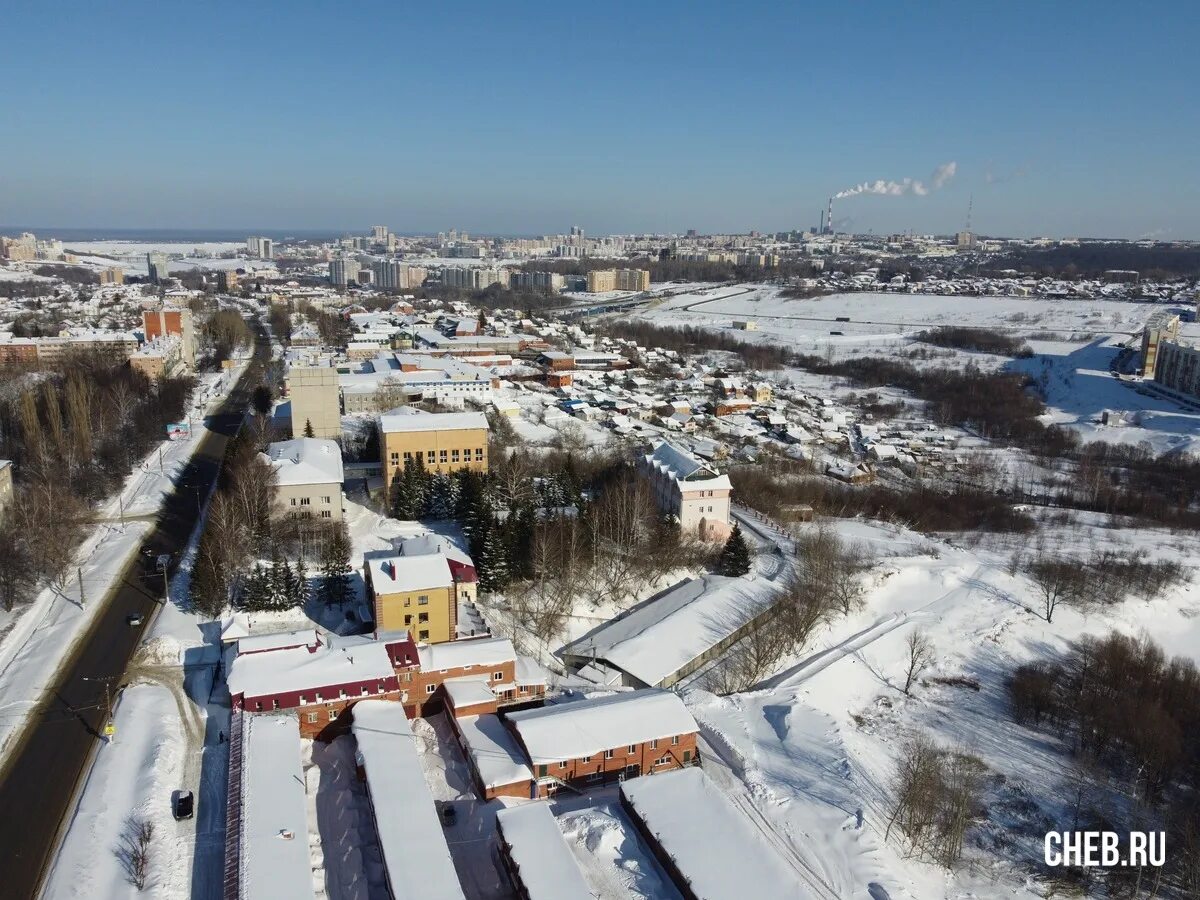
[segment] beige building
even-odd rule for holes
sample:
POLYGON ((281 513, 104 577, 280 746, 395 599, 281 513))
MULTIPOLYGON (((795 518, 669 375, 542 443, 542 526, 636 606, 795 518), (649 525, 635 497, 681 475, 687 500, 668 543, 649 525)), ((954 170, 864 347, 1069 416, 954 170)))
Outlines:
POLYGON ((341 451, 336 441, 302 437, 270 444, 264 455, 276 473, 275 514, 280 517, 325 519, 338 522, 343 519, 342 490, 344 476, 341 451))
POLYGON ((411 408, 405 412, 380 416, 378 422, 381 447, 381 459, 385 485, 391 485, 394 477, 409 463, 414 461, 434 473, 448 473, 464 468, 481 472, 488 472, 488 427, 486 415, 481 412, 447 413, 425 413, 411 408))
POLYGON ((1200 347, 1164 340, 1157 346, 1157 360, 1154 381, 1172 390, 1194 397, 1200 397, 1200 347))
POLYGON ((432 644, 450 642, 458 636, 458 603, 473 603, 476 597, 477 575, 470 557, 452 548, 445 547, 435 536, 428 535, 404 540, 396 552, 379 551, 368 554, 364 560, 364 576, 374 611, 376 629, 380 632, 406 631, 418 642, 432 644))
POLYGON ((186 307, 164 306, 157 308, 143 311, 143 328, 146 340, 151 341, 173 335, 181 340, 181 357, 189 368, 194 369, 196 362, 196 343, 192 310, 186 307))
POLYGON ((648 269, 628 268, 616 270, 594 270, 588 273, 587 280, 587 288, 588 292, 625 291, 645 291, 650 289, 650 277, 648 269))
POLYGON ((42 368, 60 365, 72 357, 84 355, 97 356, 114 365, 125 363, 138 349, 138 341, 132 333, 96 331, 77 334, 67 334, 57 337, 46 337, 33 339, 37 350, 37 362, 42 368))
POLYGON ((4 521, 14 501, 13 466, 11 460, 0 460, 0 522, 4 521))
POLYGON ((124 274, 122 269, 118 267, 109 267, 102 270, 99 274, 99 283, 102 285, 120 285, 124 283, 124 274))
POLYGON ((313 437, 335 439, 341 436, 340 382, 337 370, 331 367, 310 367, 294 366, 289 369, 287 382, 291 411, 292 433, 294 437, 304 437, 309 426, 313 437))
POLYGON ((663 441, 656 446, 653 452, 643 457, 641 467, 650 482, 658 505, 667 514, 673 516, 679 521, 681 532, 687 537, 698 537, 705 540, 724 540, 730 532, 729 521, 732 486, 729 478, 669 442, 663 441))
POLYGON ((1165 341, 1174 342, 1178 340, 1180 329, 1180 316, 1166 311, 1160 311, 1152 316, 1147 322, 1143 332, 1141 350, 1141 375, 1145 378, 1153 378, 1156 370, 1159 344, 1165 341))

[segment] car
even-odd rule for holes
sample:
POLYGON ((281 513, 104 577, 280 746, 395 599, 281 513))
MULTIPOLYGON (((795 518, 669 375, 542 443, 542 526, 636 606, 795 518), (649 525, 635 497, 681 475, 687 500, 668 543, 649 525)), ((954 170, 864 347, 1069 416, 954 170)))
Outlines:
POLYGON ((444 827, 450 827, 456 825, 457 814, 455 806, 450 802, 445 802, 441 808, 440 813, 441 821, 444 827))
POLYGON ((194 795, 192 791, 180 790, 175 793, 172 803, 172 810, 173 816, 176 820, 180 820, 192 818, 194 814, 194 795))
POLYGON ((131 627, 136 627, 141 625, 144 623, 145 619, 144 615, 138 611, 127 615, 126 620, 127 625, 131 627))

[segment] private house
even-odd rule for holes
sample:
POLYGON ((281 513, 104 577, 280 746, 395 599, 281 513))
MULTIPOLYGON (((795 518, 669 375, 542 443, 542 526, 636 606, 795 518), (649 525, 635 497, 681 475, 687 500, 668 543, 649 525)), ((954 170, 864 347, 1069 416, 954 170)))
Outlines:
POLYGON ((730 532, 729 515, 732 486, 727 475, 719 474, 715 469, 667 441, 663 441, 640 460, 640 468, 649 480, 660 509, 679 520, 682 535, 713 541, 724 541, 730 532))
POLYGON ((333 440, 302 437, 269 444, 265 457, 275 471, 277 480, 274 511, 279 517, 323 519, 338 522, 343 520, 342 489, 344 475, 340 446, 333 440))

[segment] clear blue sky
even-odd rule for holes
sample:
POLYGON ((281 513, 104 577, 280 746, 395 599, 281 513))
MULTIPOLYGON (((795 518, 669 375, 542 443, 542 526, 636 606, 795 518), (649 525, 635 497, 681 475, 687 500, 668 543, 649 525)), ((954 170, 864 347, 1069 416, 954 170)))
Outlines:
POLYGON ((200 2, 44 3, 12 1, 3 12, 0 223, 68 227, 361 229, 383 222, 398 231, 557 232, 579 223, 591 233, 651 230, 774 230, 814 224, 827 196, 865 180, 929 179, 935 167, 954 160, 957 176, 923 196, 862 195, 839 201, 834 216, 856 230, 956 230, 974 194, 974 228, 986 234, 1200 237, 1200 13, 1194 3, 743 3, 600 3, 200 2))

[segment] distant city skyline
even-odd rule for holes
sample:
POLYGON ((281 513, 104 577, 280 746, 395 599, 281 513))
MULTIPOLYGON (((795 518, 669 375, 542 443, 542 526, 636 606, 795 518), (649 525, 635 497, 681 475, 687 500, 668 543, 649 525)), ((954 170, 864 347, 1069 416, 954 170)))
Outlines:
POLYGON ((281 17, 275 7, 221 3, 178 10, 135 0, 114 9, 70 1, 49 25, 44 7, 22 4, 5 13, 10 33, 53 35, 54 53, 36 39, 6 45, 7 112, 0 122, 0 219, 37 230, 343 233, 386 222, 396 233, 434 233, 454 227, 476 234, 541 235, 581 225, 590 233, 781 231, 814 227, 834 194, 834 223, 851 231, 952 233, 964 227, 971 198, 974 231, 1005 236, 1200 239, 1200 188, 1194 176, 1200 109, 1194 90, 1200 22, 1189 3, 1158 3, 1152 15, 1126 4, 928 4, 911 9, 873 2, 851 7, 746 4, 732 17, 725 8, 675 4, 519 8, 502 17, 487 3, 428 9, 415 17, 393 3, 358 3, 349 11, 298 1, 281 17))

